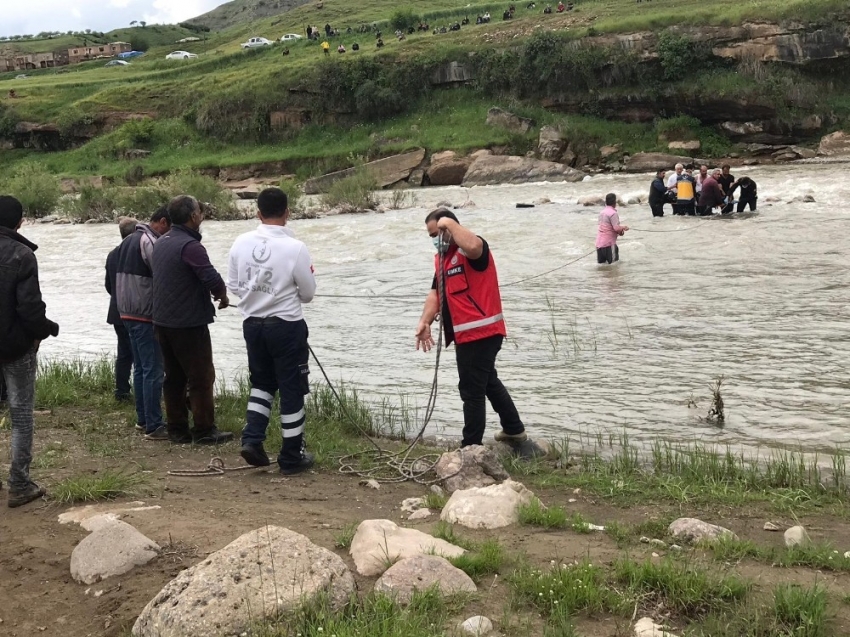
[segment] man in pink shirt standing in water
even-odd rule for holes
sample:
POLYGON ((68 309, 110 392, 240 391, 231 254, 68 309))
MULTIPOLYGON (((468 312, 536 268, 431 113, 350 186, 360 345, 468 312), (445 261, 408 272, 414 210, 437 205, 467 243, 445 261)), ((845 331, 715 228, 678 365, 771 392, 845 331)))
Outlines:
POLYGON ((598 224, 598 232, 596 241, 597 255, 597 263, 602 264, 610 264, 619 260, 619 256, 617 244, 617 238, 629 230, 629 226, 621 225, 616 207, 617 201, 616 194, 611 193, 606 195, 605 199, 606 207, 599 215, 598 224))

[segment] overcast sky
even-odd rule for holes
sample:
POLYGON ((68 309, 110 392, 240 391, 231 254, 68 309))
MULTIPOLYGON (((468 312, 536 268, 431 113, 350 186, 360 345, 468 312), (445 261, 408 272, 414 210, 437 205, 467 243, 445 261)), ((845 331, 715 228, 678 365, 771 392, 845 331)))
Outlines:
POLYGON ((127 26, 134 20, 143 20, 149 23, 177 23, 204 13, 225 2, 224 0, 0 0, 0 35, 36 34, 42 31, 62 31, 91 29, 95 31, 106 31, 127 26))

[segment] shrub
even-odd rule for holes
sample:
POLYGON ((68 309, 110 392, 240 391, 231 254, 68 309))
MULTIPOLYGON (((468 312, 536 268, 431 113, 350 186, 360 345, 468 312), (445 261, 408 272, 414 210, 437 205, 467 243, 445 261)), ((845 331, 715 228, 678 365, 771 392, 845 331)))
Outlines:
POLYGON ((327 193, 323 194, 321 200, 323 205, 328 208, 339 208, 341 212, 358 212, 375 208, 377 204, 374 192, 378 186, 375 177, 364 167, 360 165, 351 176, 338 180, 331 185, 327 193))
POLYGON ((302 211, 303 206, 301 200, 301 192, 296 182, 290 179, 282 179, 279 185, 280 189, 286 193, 288 202, 288 206, 293 217, 299 216, 302 211))
POLYGON ((137 35, 133 35, 130 39, 130 44, 132 49, 136 51, 147 51, 150 46, 149 41, 145 38, 137 35))
POLYGON ((410 27, 416 27, 421 21, 421 17, 409 9, 404 9, 396 12, 389 21, 394 30, 406 31, 410 27))
POLYGON ((370 80, 366 80, 355 92, 355 106, 359 115, 367 120, 377 120, 389 117, 403 111, 405 107, 403 98, 395 89, 385 86, 381 86, 370 80))
POLYGON ((121 196, 119 190, 111 185, 99 188, 91 184, 84 184, 76 197, 65 197, 60 206, 63 214, 74 221, 81 223, 93 219, 100 221, 108 221, 114 219, 116 210, 121 207, 121 196))
POLYGON ((704 53, 694 41, 684 36, 677 35, 669 31, 665 31, 658 37, 658 52, 664 78, 668 80, 682 80, 691 76, 698 64, 704 66, 704 53))
POLYGON ((11 108, 4 104, 0 104, 0 139, 5 138, 11 138, 14 133, 19 120, 19 118, 11 108))
POLYGON ((55 209, 62 194, 59 179, 38 162, 28 162, 20 165, 15 169, 10 179, 5 183, 4 190, 19 200, 23 206, 25 214, 36 218, 45 216, 55 209))
POLYGON ((182 171, 168 176, 162 183, 164 190, 167 194, 169 200, 173 197, 184 194, 192 196, 212 207, 207 212, 207 218, 214 219, 225 219, 232 218, 238 210, 231 192, 220 184, 213 178, 194 171, 182 171))

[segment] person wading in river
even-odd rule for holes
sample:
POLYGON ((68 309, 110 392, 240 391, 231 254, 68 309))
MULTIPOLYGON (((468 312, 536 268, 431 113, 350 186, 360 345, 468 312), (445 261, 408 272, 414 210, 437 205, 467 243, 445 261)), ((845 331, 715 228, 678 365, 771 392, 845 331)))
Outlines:
POLYGON ((37 263, 34 252, 38 247, 18 233, 23 221, 23 208, 18 200, 9 196, 0 196, 0 372, 5 382, 11 419, 11 461, 8 503, 9 508, 19 507, 42 497, 46 492, 30 478, 29 471, 32 455, 34 420, 33 416, 38 349, 40 341, 51 336, 58 336, 59 326, 46 318, 46 308, 40 292, 37 263))
POLYGON ((178 196, 170 201, 167 209, 174 227, 154 245, 152 261, 153 279, 153 321, 162 353, 165 375, 163 390, 166 410, 168 438, 174 443, 217 444, 232 440, 233 433, 220 431, 215 427, 214 392, 215 373, 209 327, 214 322, 215 308, 209 297, 219 301, 219 309, 227 308, 229 304, 224 281, 212 265, 202 244, 199 229, 205 215, 198 201, 191 196, 178 196), (187 389, 195 428, 190 431, 188 422, 187 389))
POLYGON ((597 259, 598 264, 610 264, 619 260, 619 253, 617 243, 617 238, 629 230, 629 226, 621 225, 616 207, 617 203, 616 194, 608 193, 605 199, 606 206, 598 216, 598 229, 596 241, 597 259))
POLYGON ((283 443, 277 460, 282 474, 297 474, 313 466, 313 456, 305 451, 304 438, 305 419, 304 396, 309 393, 308 370, 308 328, 303 315, 302 304, 312 301, 316 288, 311 258, 307 248, 286 226, 290 214, 287 195, 276 187, 261 191, 257 200, 261 225, 256 230, 238 236, 229 253, 227 285, 229 291, 241 299, 239 307, 244 319, 243 332, 247 348, 251 387, 242 439, 241 455, 249 465, 268 466, 270 461, 263 447, 275 393, 280 390, 280 417, 283 443))
POLYGON ((435 258, 436 273, 415 334, 417 350, 429 351, 435 344, 430 327, 439 313, 447 344, 455 342, 460 394, 463 404, 464 421, 462 446, 482 445, 486 424, 486 398, 500 417, 501 429, 495 436, 496 440, 515 445, 526 441, 527 435, 511 396, 498 377, 494 362, 506 335, 496 267, 487 242, 462 226, 451 211, 441 207, 428 214, 424 222, 438 252, 435 258), (437 298, 442 281, 442 299, 437 298))

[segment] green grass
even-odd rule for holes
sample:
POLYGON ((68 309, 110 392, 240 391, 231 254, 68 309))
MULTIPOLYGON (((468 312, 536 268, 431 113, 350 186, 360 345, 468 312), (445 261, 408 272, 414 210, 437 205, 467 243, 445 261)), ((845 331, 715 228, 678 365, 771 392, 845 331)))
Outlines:
POLYGON ((139 474, 131 474, 110 470, 104 470, 95 475, 76 476, 64 479, 51 488, 49 494, 52 499, 60 503, 96 502, 102 500, 107 500, 132 495, 139 486, 145 482, 144 477, 139 474))
POLYGON ((449 498, 446 494, 443 493, 439 494, 430 492, 424 496, 425 508, 441 511, 447 503, 449 498))
POLYGON ((453 525, 443 521, 439 521, 435 526, 431 533, 433 537, 438 538, 472 552, 476 548, 476 544, 472 541, 457 534, 453 525))
POLYGON ((336 534, 334 538, 336 548, 345 549, 351 548, 350 547, 357 530, 358 525, 353 523, 348 525, 347 525, 336 534))
POLYGON ((625 612, 624 601, 606 584, 606 572, 599 566, 582 560, 582 562, 557 565, 548 570, 541 570, 528 567, 521 567, 507 577, 516 599, 534 607, 548 617, 564 614, 569 616, 579 613, 591 615, 607 612, 625 612))
POLYGON ((496 539, 489 539, 475 545, 467 553, 448 559, 454 566, 462 570, 476 582, 480 582, 484 576, 502 573, 508 562, 508 558, 502 545, 496 539))
POLYGON ((815 543, 784 548, 760 546, 749 540, 735 539, 725 536, 704 545, 710 550, 716 559, 727 562, 737 562, 744 559, 751 559, 782 567, 807 567, 823 571, 850 572, 850 560, 828 543, 821 544, 815 543))
POLYGON ((66 361, 49 361, 40 363, 37 375, 35 403, 37 409, 51 409, 64 406, 77 405, 83 406, 105 404, 112 400, 114 389, 114 362, 106 357, 92 361, 77 359, 66 361))
POLYGON ((561 507, 555 506, 545 507, 538 498, 534 498, 527 504, 521 505, 518 510, 519 520, 521 524, 541 527, 547 529, 558 529, 569 528, 578 533, 591 533, 590 523, 578 512, 569 514, 561 507))

